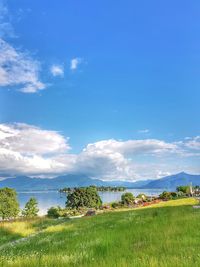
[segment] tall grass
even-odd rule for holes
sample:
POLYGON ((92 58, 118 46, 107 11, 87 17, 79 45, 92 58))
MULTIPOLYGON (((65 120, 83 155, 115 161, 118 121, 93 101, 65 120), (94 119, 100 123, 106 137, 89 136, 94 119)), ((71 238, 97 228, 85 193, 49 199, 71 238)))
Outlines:
POLYGON ((106 267, 144 267, 149 266, 147 267, 200 266, 200 210, 192 208, 191 204, 196 202, 191 199, 184 199, 182 203, 174 201, 173 204, 182 206, 172 206, 172 202, 168 202, 162 203, 162 207, 158 207, 139 209, 128 211, 107 213, 91 217, 85 217, 53 226, 49 225, 39 234, 13 246, 0 250, 0 258, 1 266, 16 266, 20 267, 25 266, 42 266, 63 267, 61 266, 106 267))

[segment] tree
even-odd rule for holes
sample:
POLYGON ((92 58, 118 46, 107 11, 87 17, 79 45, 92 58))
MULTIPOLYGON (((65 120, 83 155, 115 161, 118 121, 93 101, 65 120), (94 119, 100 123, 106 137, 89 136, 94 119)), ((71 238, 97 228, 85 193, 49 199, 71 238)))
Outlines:
POLYGON ((0 191, 0 218, 5 219, 16 218, 19 213, 19 204, 17 198, 17 194, 15 190, 10 188, 6 188, 8 187, 4 188, 1 188, 0 191))
POLYGON ((27 202, 23 211, 22 210, 22 215, 25 217, 30 217, 28 218, 35 217, 37 216, 39 211, 38 207, 38 203, 36 199, 34 198, 30 198, 28 202, 27 202))
POLYGON ((71 209, 88 208, 99 208, 102 204, 102 202, 100 197, 96 189, 97 188, 90 186, 92 187, 79 188, 75 188, 73 192, 68 194, 67 197, 66 207, 73 208, 71 209))
POLYGON ((190 194, 190 186, 178 186, 176 189, 176 191, 185 193, 186 194, 190 194))
POLYGON ((127 192, 123 194, 122 193, 121 200, 124 205, 129 205, 133 204, 135 198, 134 197, 132 193, 128 192, 127 192))

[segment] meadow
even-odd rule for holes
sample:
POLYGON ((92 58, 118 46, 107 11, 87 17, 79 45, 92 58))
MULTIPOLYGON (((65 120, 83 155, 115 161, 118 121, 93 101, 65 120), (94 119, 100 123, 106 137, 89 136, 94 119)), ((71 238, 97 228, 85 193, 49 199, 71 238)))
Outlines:
POLYGON ((67 219, 54 219, 40 218, 32 220, 0 223, 0 266, 5 267, 9 266, 28 267, 49 266, 60 267, 64 266, 103 267, 124 267, 128 266, 133 267, 147 267, 200 266, 200 209, 193 209, 192 206, 198 202, 195 199, 191 198, 163 202, 147 207, 115 212, 108 212, 91 217, 86 217, 71 220, 67 219), (17 239, 19 242, 12 242, 17 239))

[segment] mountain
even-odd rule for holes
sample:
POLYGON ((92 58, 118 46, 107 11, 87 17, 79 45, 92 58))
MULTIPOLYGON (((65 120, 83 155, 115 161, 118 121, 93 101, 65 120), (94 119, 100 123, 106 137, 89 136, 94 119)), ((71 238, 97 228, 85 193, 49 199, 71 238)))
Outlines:
POLYGON ((165 177, 155 180, 146 180, 133 182, 123 181, 117 180, 119 181, 105 181, 98 179, 93 179, 85 175, 65 175, 50 179, 48 178, 31 178, 27 176, 19 176, 15 178, 8 178, 0 181, 0 187, 10 187, 16 189, 17 191, 30 190, 57 190, 61 188, 68 187, 77 187, 94 185, 99 186, 123 186, 128 188, 159 189, 175 190, 177 186, 182 185, 187 185, 191 183, 191 181, 193 185, 200 185, 200 175, 193 175, 182 172, 177 174, 165 177))
POLYGON ((17 191, 30 190, 57 190, 61 188, 68 187, 80 187, 93 185, 100 186, 117 186, 132 187, 137 188, 141 186, 141 184, 144 185, 149 182, 149 180, 137 182, 115 181, 105 181, 98 179, 93 179, 85 175, 65 175, 63 176, 59 176, 55 178, 50 179, 46 178, 31 178, 27 176, 20 176, 13 178, 8 178, 1 181, 0 182, 0 187, 8 187, 16 189, 17 191))
POLYGON ((96 179, 92 179, 84 175, 67 175, 63 176, 59 176, 55 178, 50 179, 48 178, 31 178, 27 176, 20 176, 13 178, 8 178, 1 181, 0 182, 0 187, 10 187, 15 189, 19 191, 26 190, 57 190, 64 187, 76 187, 94 185, 99 186, 104 185, 104 182, 100 180, 96 179))
POLYGON ((194 175, 188 174, 184 172, 179 173, 174 175, 167 176, 157 180, 154 180, 150 182, 143 186, 141 187, 144 188, 152 189, 154 188, 158 189, 161 188, 169 190, 176 190, 176 187, 182 185, 189 185, 191 182, 193 186, 198 185, 200 185, 200 175, 194 175))

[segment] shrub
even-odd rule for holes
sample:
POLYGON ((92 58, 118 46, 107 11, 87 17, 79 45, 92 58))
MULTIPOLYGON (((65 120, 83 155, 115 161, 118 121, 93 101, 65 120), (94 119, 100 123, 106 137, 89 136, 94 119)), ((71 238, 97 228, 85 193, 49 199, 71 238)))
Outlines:
POLYGON ((47 214, 48 217, 52 218, 56 218, 60 217, 60 213, 62 209, 58 206, 59 207, 50 207, 52 208, 48 209, 47 214))
POLYGON ((170 192, 164 191, 163 193, 159 195, 159 198, 164 200, 168 200, 172 199, 172 196, 170 192))
POLYGON ((123 194, 122 194, 121 198, 121 202, 125 205, 129 205, 133 204, 135 198, 134 197, 132 193, 128 192, 127 192, 123 194))
POLYGON ((122 206, 121 202, 113 202, 109 205, 111 205, 111 207, 115 209, 116 208, 118 208, 122 206))

